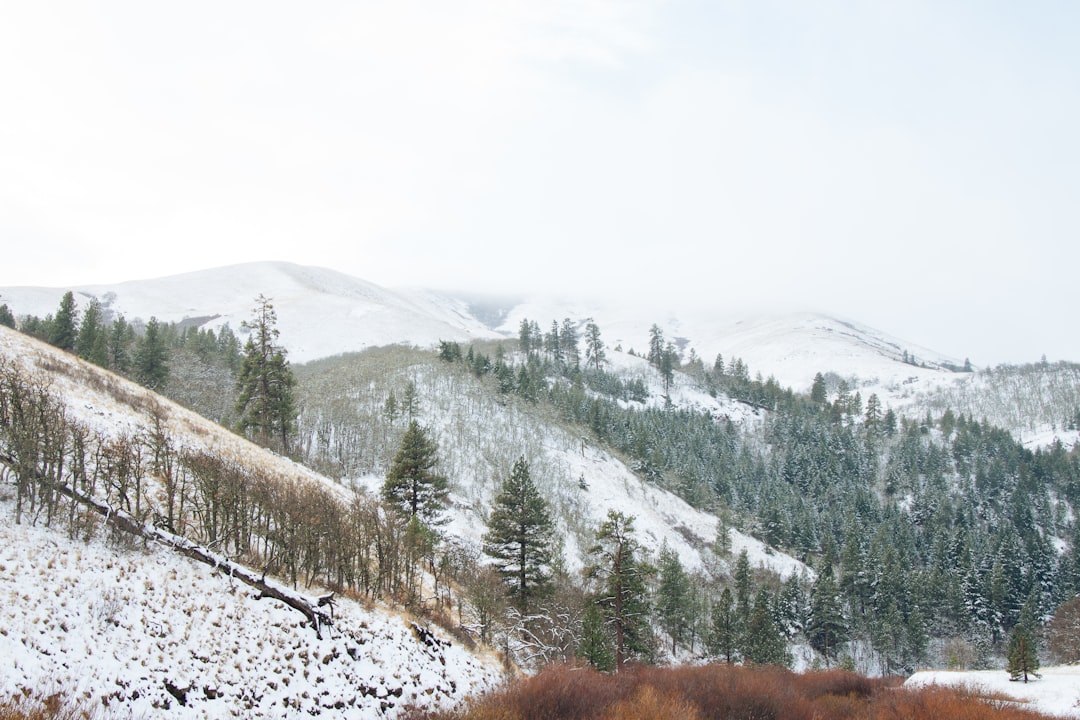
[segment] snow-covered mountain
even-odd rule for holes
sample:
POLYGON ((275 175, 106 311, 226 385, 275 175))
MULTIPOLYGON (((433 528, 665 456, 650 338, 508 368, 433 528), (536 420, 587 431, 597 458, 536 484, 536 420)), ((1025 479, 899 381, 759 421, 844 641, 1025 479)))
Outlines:
POLYGON ((107 310, 132 319, 154 317, 163 322, 189 321, 196 325, 216 328, 227 323, 238 332, 243 321, 250 319, 255 298, 260 294, 272 300, 278 317, 278 326, 293 362, 303 362, 336 354, 393 344, 429 346, 441 339, 460 340, 497 335, 470 315, 463 302, 446 299, 435 303, 419 292, 407 296, 331 270, 276 262, 263 262, 231 266, 150 280, 139 280, 110 285, 91 285, 72 288, 0 288, 0 297, 17 315, 28 314, 42 316, 55 312, 64 293, 71 289, 80 307, 96 296, 107 310))
POLYGON ((742 358, 752 372, 775 377, 781 385, 805 391, 818 371, 883 383, 956 378, 949 368, 963 363, 856 323, 819 314, 765 314, 733 311, 729 308, 651 308, 551 298, 488 298, 420 289, 390 290, 329 269, 274 262, 256 262, 149 280, 68 288, 0 287, 0 299, 17 315, 30 314, 40 316, 55 312, 65 291, 71 289, 80 305, 96 296, 109 310, 131 319, 156 317, 162 321, 189 321, 214 328, 227 322, 236 330, 250 315, 257 294, 271 298, 277 312, 282 339, 295 363, 397 342, 426 348, 440 341, 516 337, 521 318, 536 320, 544 331, 552 321, 594 319, 602 329, 607 346, 641 351, 647 347, 650 326, 655 323, 687 355, 692 348, 710 366, 716 355, 742 358), (904 362, 905 355, 920 365, 904 362))

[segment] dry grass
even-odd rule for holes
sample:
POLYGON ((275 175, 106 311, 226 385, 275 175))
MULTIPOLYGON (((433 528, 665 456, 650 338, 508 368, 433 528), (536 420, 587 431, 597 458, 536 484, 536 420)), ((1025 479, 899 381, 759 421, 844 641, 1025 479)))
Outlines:
POLYGON ((835 671, 798 674, 779 668, 752 668, 714 665, 666 669, 637 667, 611 677, 581 667, 558 666, 489 694, 454 712, 413 715, 413 719, 464 720, 630 720, 653 718, 680 720, 958 720, 1030 720, 1046 717, 996 697, 984 697, 964 689, 930 688, 918 690, 904 690, 896 679, 869 679, 853 673, 835 671))

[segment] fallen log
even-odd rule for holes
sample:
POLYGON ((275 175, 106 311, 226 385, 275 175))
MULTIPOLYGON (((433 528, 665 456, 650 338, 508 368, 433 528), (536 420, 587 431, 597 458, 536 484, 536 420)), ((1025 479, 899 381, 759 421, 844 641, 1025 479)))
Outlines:
MULTIPOLYGON (((259 591, 259 598, 271 598, 279 601, 303 614, 320 640, 322 626, 333 626, 333 617, 304 596, 269 581, 250 570, 181 536, 164 529, 145 524, 124 511, 115 509, 93 498, 81 494, 64 484, 49 483, 55 490, 103 517, 106 523, 125 532, 163 544, 188 557, 223 571, 259 591)), ((0 455, 0 462, 8 459, 0 455)))

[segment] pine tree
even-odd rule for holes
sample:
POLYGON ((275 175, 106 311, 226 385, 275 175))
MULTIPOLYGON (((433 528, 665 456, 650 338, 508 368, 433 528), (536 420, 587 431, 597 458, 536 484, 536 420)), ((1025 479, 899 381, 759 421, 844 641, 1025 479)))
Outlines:
POLYGON ((121 314, 112 323, 109 329, 107 341, 107 365, 112 371, 122 374, 127 374, 131 368, 131 360, 130 349, 135 340, 134 330, 121 314))
POLYGON ((659 579, 656 595, 656 607, 661 626, 672 640, 672 654, 676 652, 677 643, 681 642, 690 625, 692 600, 690 580, 677 554, 665 546, 661 551, 658 561, 659 579))
POLYGON ((295 422, 296 412, 293 394, 295 380, 288 362, 285 349, 278 344, 277 315, 270 300, 261 294, 256 298, 253 319, 243 323, 242 327, 252 331, 244 348, 244 355, 238 379, 239 395, 236 408, 239 418, 239 427, 242 432, 253 433, 256 440, 265 447, 269 447, 272 441, 277 443, 281 452, 288 453, 288 441, 295 422))
POLYGON ((652 568, 638 558, 639 546, 633 535, 633 518, 610 509, 596 536, 597 544, 590 549, 590 554, 597 558, 597 562, 588 568, 588 576, 601 580, 604 590, 596 602, 606 622, 614 631, 615 671, 621 670, 626 661, 632 657, 650 657, 652 653, 652 637, 648 619, 649 609, 646 580, 652 573, 652 568))
POLYGON ((730 589, 725 587, 722 592, 720 597, 712 606, 710 616, 711 621, 706 639, 706 648, 710 656, 723 659, 729 664, 735 661, 738 656, 739 639, 742 633, 740 618, 735 607, 735 602, 730 589))
POLYGON ((744 619, 749 616, 753 582, 747 551, 744 547, 737 558, 733 576, 735 591, 736 613, 744 619))
POLYGON ((603 617, 596 602, 592 601, 588 603, 583 617, 581 638, 578 644, 577 652, 579 656, 600 672, 613 672, 616 668, 615 657, 612 647, 611 639, 606 631, 603 617))
POLYGON ((0 304, 0 325, 2 325, 14 329, 16 326, 15 318, 7 304, 0 304))
POLYGON ((601 337, 600 327, 594 322, 590 321, 586 326, 585 331, 586 353, 586 362, 594 367, 597 371, 601 370, 602 365, 606 359, 605 347, 601 337))
POLYGON ((787 650, 783 634, 773 618, 770 608, 771 596, 767 589, 762 589, 756 597, 754 606, 747 620, 741 646, 742 653, 746 660, 755 664, 770 665, 790 665, 791 657, 787 650))
POLYGON ((509 594, 522 614, 527 613, 532 601, 546 594, 550 589, 554 525, 548 504, 539 493, 531 478, 528 464, 522 456, 514 464, 510 475, 504 482, 494 502, 494 506, 483 541, 483 551, 495 560, 500 573, 509 586, 509 594))
POLYGON ((76 342, 76 352, 82 358, 102 367, 108 367, 108 351, 106 326, 104 324, 101 303, 94 297, 88 304, 83 313, 76 342))
POLYGON ((826 565, 811 590, 811 613, 807 633, 811 646, 825 657, 827 668, 831 659, 836 659, 839 645, 847 640, 848 632, 848 625, 844 615, 839 589, 835 580, 830 566, 826 565))
POLYGON ((427 432, 416 420, 411 420, 403 437, 398 451, 393 459, 382 488, 382 498, 411 519, 416 518, 430 525, 440 524, 442 508, 449 491, 447 479, 436 471, 438 460, 436 443, 428 437, 427 432))
POLYGON ((578 330, 576 325, 568 318, 564 318, 560 331, 560 343, 566 365, 572 368, 578 368, 580 365, 580 358, 578 330))
POLYGON ((663 358, 665 345, 663 332, 657 324, 653 324, 649 331, 649 349, 646 358, 651 364, 659 368, 663 358))
POLYGON ((134 370, 135 380, 146 387, 156 391, 162 389, 168 380, 169 372, 168 362, 169 356, 168 348, 164 338, 161 326, 156 317, 152 317, 147 324, 144 334, 138 344, 134 359, 134 370))
POLYGON ((50 325, 49 342, 54 346, 70 352, 74 351, 77 336, 76 323, 76 307, 72 291, 68 291, 63 296, 58 310, 50 325))
POLYGON ((1039 677, 1037 671, 1040 666, 1035 642, 1032 635, 1028 629, 1022 625, 1017 625, 1010 635, 1007 654, 1008 670, 1012 682, 1022 679, 1024 683, 1029 682, 1029 676, 1039 677))
POLYGON ((827 400, 827 392, 825 380, 822 374, 819 372, 814 375, 810 396, 811 401, 823 405, 827 400))

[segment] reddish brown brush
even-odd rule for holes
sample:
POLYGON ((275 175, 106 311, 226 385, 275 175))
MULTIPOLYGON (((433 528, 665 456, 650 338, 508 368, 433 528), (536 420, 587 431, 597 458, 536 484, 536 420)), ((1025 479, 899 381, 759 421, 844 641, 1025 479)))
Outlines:
POLYGON ((1033 720, 1047 717, 998 698, 987 698, 962 689, 930 688, 911 691, 900 687, 897 679, 869 679, 851 672, 833 671, 799 674, 780 668, 752 668, 721 665, 669 668, 635 667, 613 677, 576 667, 555 667, 479 699, 457 711, 432 715, 416 714, 414 718, 439 718, 446 720, 633 720, 664 717, 673 720, 930 720, 1033 720))

